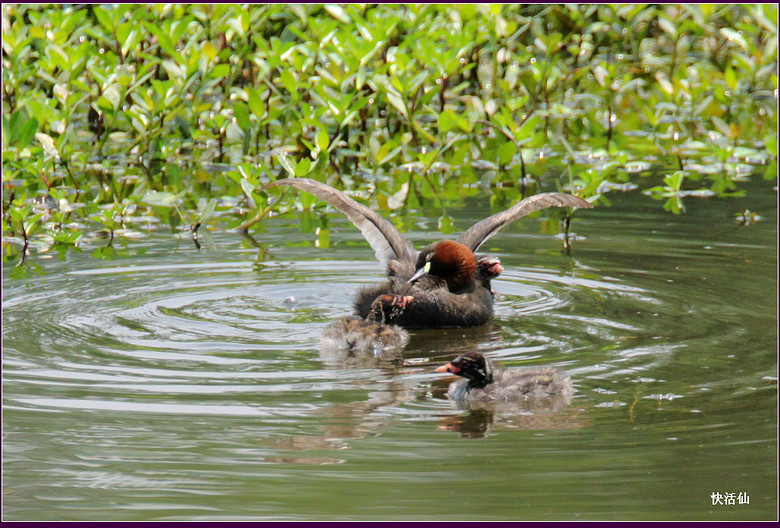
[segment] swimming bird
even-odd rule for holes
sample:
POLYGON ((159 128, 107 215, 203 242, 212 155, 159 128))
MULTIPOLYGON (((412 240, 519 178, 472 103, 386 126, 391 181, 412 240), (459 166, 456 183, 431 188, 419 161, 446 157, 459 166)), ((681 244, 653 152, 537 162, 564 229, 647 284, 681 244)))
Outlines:
POLYGON ((474 252, 488 239, 506 225, 532 212, 550 207, 566 207, 591 208, 591 204, 584 199, 565 193, 544 193, 528 197, 506 210, 495 214, 473 225, 455 240, 441 240, 430 245, 418 253, 391 223, 372 210, 331 186, 308 178, 287 178, 270 183, 266 187, 287 186, 308 192, 344 213, 358 228, 374 250, 377 258, 386 267, 387 281, 378 285, 363 288, 356 297, 354 304, 355 314, 365 320, 369 315, 376 300, 388 296, 412 297, 406 301, 396 299, 392 304, 396 309, 386 314, 384 323, 409 328, 465 327, 485 324, 492 320, 494 295, 489 279, 478 277, 478 260, 474 252))
MULTIPOLYGON (((349 316, 340 318, 327 325, 321 336, 320 349, 333 354, 339 351, 360 352, 369 352, 378 357, 384 351, 398 350, 404 348, 409 342, 409 333, 396 324, 385 324, 385 321, 392 320, 405 309, 406 305, 415 299, 411 296, 381 294, 373 302, 366 319, 355 316, 349 316)), ((483 256, 478 260, 475 278, 482 287, 492 292, 490 281, 499 276, 503 269, 498 258, 493 256, 483 256)))
POLYGON ((355 316, 342 317, 329 324, 322 333, 320 344, 320 349, 332 353, 340 350, 357 353, 368 352, 378 357, 385 351, 399 350, 405 347, 409 340, 409 333, 400 326, 393 324, 385 324, 385 320, 392 319, 394 314, 399 310, 403 310, 406 303, 411 301, 413 297, 407 296, 381 295, 375 300, 367 317, 363 318, 355 316))
POLYGON ((475 352, 467 352, 451 362, 436 369, 436 372, 457 374, 465 379, 455 381, 449 387, 447 394, 448 398, 455 401, 474 402, 490 402, 527 401, 549 399, 561 399, 568 403, 574 393, 570 377, 560 369, 549 367, 517 368, 499 369, 485 355, 475 352))

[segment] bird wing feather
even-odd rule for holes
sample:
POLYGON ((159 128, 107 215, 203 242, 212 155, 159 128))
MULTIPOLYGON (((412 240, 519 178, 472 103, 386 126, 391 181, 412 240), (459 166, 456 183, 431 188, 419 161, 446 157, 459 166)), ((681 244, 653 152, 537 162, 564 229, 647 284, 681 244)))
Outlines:
POLYGON ((480 245, 498 232, 501 228, 514 221, 533 212, 550 207, 562 207, 593 208, 592 204, 581 198, 565 193, 550 192, 552 193, 544 193, 528 197, 506 210, 495 214, 477 223, 461 234, 457 241, 469 247, 472 251, 476 251, 480 245))
POLYGON ((416 263, 416 252, 411 245, 390 222, 367 207, 360 204, 342 192, 324 183, 307 178, 286 178, 271 183, 268 187, 277 186, 290 186, 309 193, 329 204, 345 214, 360 231, 374 250, 376 257, 383 265, 387 265, 391 260, 397 260, 404 263, 416 263))

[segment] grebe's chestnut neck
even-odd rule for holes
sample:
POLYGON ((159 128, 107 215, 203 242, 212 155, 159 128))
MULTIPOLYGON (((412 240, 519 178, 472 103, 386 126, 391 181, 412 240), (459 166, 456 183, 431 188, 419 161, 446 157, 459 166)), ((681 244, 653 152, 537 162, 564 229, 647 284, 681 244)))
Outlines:
POLYGON ((457 291, 469 285, 472 281, 477 268, 477 260, 472 250, 460 243, 450 240, 444 240, 433 244, 421 252, 417 261, 417 270, 408 282, 416 282, 425 274, 440 278, 446 282, 450 291, 457 291))

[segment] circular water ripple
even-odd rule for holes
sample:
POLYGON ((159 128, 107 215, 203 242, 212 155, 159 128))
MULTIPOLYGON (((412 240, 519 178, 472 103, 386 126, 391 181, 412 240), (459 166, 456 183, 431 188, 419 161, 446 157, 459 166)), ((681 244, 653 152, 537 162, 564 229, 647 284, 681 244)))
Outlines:
MULTIPOLYGON (((317 320, 326 303, 303 281, 289 285, 290 274, 278 274, 269 266, 261 284, 250 266, 224 263, 182 267, 144 266, 119 267, 72 272, 50 284, 39 284, 34 293, 15 292, 4 305, 5 378, 21 390, 6 392, 6 403, 27 408, 101 410, 136 412, 273 415, 307 412, 316 406, 297 394, 309 392, 326 393, 365 379, 366 372, 349 372, 336 378, 316 362, 317 324, 301 324, 301 320, 317 320), (245 394, 275 396, 267 406, 243 401, 218 404, 210 400, 242 400, 245 394), (294 393, 290 403, 277 402, 279 393, 294 393), (145 402, 148 396, 168 401, 145 402)), ((294 270, 294 277, 309 270, 294 270)))
POLYGON ((647 334, 652 330, 625 324, 607 314, 583 316, 582 305, 594 298, 609 305, 658 305, 645 290, 588 274, 526 268, 507 270, 494 285, 500 296, 496 309, 496 322, 483 328, 413 332, 412 342, 402 356, 380 368, 375 362, 339 365, 339 359, 318 356, 319 333, 328 321, 351 312, 351 297, 360 286, 381 279, 376 263, 347 261, 305 262, 265 262, 260 270, 240 261, 167 266, 159 265, 106 267, 71 271, 62 276, 44 276, 34 291, 15 292, 5 305, 4 326, 6 379, 22 382, 27 389, 6 394, 19 406, 28 408, 97 410, 123 412, 277 416, 280 405, 286 414, 311 412, 330 391, 374 389, 395 392, 389 403, 415 399, 414 392, 441 377, 433 373, 434 365, 474 348, 514 365, 549 363, 569 368, 578 374, 605 376, 625 369, 617 364, 631 357, 630 369, 642 370, 644 358, 658 357, 657 349, 623 351, 620 360, 593 366, 574 357, 594 342, 613 342, 628 334, 647 334), (22 315, 36 321, 32 335, 27 324, 23 337, 13 330, 21 327, 22 315), (261 402, 265 396, 273 396, 265 407, 261 402), (150 396, 164 401, 148 402, 150 396))
MULTIPOLYGON (((622 479, 647 480, 647 460, 656 457, 651 484, 680 480, 668 458, 689 459, 692 445, 723 452, 724 443, 756 445, 772 438, 771 427, 749 436, 738 423, 748 412, 774 413, 776 370, 752 367, 737 354, 710 355, 717 342, 745 346, 744 300, 725 303, 721 288, 693 288, 684 282, 704 273, 664 274, 665 263, 604 263, 599 270, 598 254, 587 255, 592 269, 576 262, 565 265, 545 255, 541 263, 518 265, 501 255, 506 270, 493 284, 499 296, 494 323, 479 328, 415 331, 404 353, 381 358, 324 357, 318 350, 320 332, 331 320, 350 313, 353 294, 362 286, 382 279, 382 271, 374 261, 351 259, 352 250, 332 250, 313 262, 310 248, 295 248, 253 264, 243 255, 184 255, 184 264, 161 265, 152 258, 103 263, 91 260, 57 273, 5 284, 3 305, 5 456, 13 518, 23 518, 43 503, 55 515, 112 511, 134 520, 145 504, 159 516, 160 497, 189 516, 254 515, 259 496, 266 515, 289 511, 290 498, 309 488, 320 494, 336 476, 318 467, 337 466, 339 478, 376 486, 377 480, 447 485, 480 474, 475 464, 462 471, 441 464, 464 453, 458 438, 496 436, 473 451, 474 456, 526 465, 499 481, 516 483, 518 475, 551 478, 560 470, 554 484, 566 487, 572 468, 588 476, 608 468, 600 493, 624 488, 622 479), (552 365, 567 369, 578 392, 568 408, 551 411, 465 411, 444 399, 449 379, 433 369, 467 350, 479 350, 509 367, 552 365), (237 497, 247 509, 228 512, 237 497), (551 457, 566 461, 553 467, 551 457)), ((698 256, 686 249, 669 259, 693 266, 698 256)), ((703 475, 716 471, 721 459, 700 458, 703 475)), ((754 468, 735 455, 729 465, 748 475, 754 468)))
MULTIPOLYGON (((74 409, 87 411, 262 416, 273 420, 281 416, 305 416, 326 407, 344 391, 384 402, 375 406, 405 415, 404 402, 421 401, 439 413, 443 395, 435 367, 468 350, 479 350, 509 366, 550 365, 566 368, 573 376, 580 395, 596 405, 629 405, 635 395, 613 390, 614 386, 636 381, 647 386, 664 382, 644 372, 662 368, 678 347, 660 338, 680 315, 678 299, 658 299, 650 290, 578 265, 566 271, 510 266, 493 285, 498 294, 495 322, 482 328, 414 331, 408 349, 396 357, 355 361, 319 355, 319 333, 330 320, 350 313, 352 297, 359 287, 382 279, 375 261, 326 260, 289 262, 268 261, 259 268, 243 261, 172 265, 135 265, 80 269, 40 278, 35 289, 14 291, 4 309, 5 379, 22 383, 22 390, 6 393, 7 403, 23 408, 74 409), (34 326, 20 324, 26 318, 37 321, 34 326)), ((659 389, 655 394, 677 394, 659 389)))

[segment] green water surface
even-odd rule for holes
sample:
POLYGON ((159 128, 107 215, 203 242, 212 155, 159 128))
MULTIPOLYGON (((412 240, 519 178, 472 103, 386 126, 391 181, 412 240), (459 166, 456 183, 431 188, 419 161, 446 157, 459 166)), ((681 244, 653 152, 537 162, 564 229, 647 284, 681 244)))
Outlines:
MULTIPOLYGON (((3 271, 3 519, 14 520, 776 520, 777 516, 777 192, 772 183, 756 182, 747 199, 688 200, 685 215, 673 216, 637 194, 614 195, 612 206, 577 212, 572 227, 578 236, 570 256, 545 228, 545 217, 527 218, 505 229, 482 249, 499 256, 506 271, 493 285, 501 296, 493 325, 480 329, 414 332, 409 346, 400 357, 344 359, 319 353, 319 333, 330 320, 350 312, 350 299, 359 286, 380 280, 382 272, 357 230, 336 213, 331 220, 330 249, 314 248, 315 234, 301 233, 296 217, 272 218, 253 236, 259 247, 224 229, 204 235, 200 251, 186 236, 158 230, 139 240, 116 240, 113 260, 91 256, 105 241, 92 241, 64 255, 33 255, 26 275, 7 265, 3 271), (454 408, 443 396, 448 381, 434 367, 469 349, 481 351, 505 366, 555 365, 570 372, 578 393, 569 407, 549 412, 473 411, 454 408), (713 505, 715 493, 745 494, 749 504, 713 505), (761 222, 742 227, 732 217, 746 207, 762 216, 761 222)), ((450 214, 460 230, 490 213, 485 196, 450 214)), ((437 211, 417 212, 419 230, 409 235, 418 247, 436 239, 437 211)))

